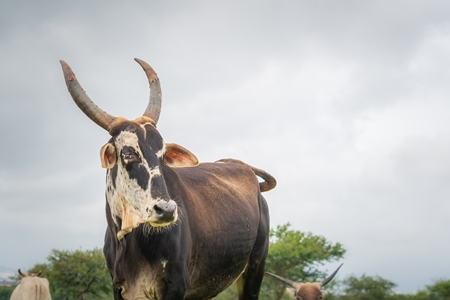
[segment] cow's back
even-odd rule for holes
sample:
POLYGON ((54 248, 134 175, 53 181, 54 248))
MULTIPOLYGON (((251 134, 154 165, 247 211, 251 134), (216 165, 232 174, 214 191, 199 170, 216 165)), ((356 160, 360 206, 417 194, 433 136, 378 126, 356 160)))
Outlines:
POLYGON ((23 278, 16 288, 14 290, 11 296, 11 300, 51 300, 51 297, 49 287, 49 283, 46 278, 32 277, 26 277, 28 278, 23 278))

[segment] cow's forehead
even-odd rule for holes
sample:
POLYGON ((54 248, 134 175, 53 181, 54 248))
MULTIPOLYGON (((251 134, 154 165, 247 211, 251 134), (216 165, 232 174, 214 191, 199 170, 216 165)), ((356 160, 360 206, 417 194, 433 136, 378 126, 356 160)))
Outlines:
POLYGON ((299 295, 305 298, 306 299, 314 299, 321 294, 320 287, 314 283, 307 283, 302 285, 299 291, 299 295))
POLYGON ((109 130, 109 132, 111 136, 115 136, 117 135, 122 131, 126 130, 131 131, 135 131, 141 129, 144 131, 149 129, 151 128, 157 131, 156 128, 155 122, 150 118, 146 117, 140 117, 134 120, 129 120, 125 118, 121 117, 119 117, 110 125, 109 130))
POLYGON ((139 141, 144 142, 147 144, 152 144, 151 146, 155 152, 156 151, 160 150, 164 147, 164 143, 161 136, 156 128, 153 120, 147 117, 140 117, 133 121, 131 121, 121 117, 119 117, 111 126, 109 132, 113 137, 115 141, 117 146, 121 146, 126 145, 132 146, 136 148, 139 144, 139 141))
POLYGON ((121 131, 115 138, 115 142, 117 146, 122 146, 126 145, 134 147, 137 150, 139 150, 139 140, 138 136, 135 132, 124 130, 126 131, 121 131))

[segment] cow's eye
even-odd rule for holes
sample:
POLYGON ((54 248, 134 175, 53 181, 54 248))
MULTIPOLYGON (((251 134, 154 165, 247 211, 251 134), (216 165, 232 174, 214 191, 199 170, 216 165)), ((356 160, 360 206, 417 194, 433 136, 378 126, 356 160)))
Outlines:
POLYGON ((138 155, 134 152, 129 151, 127 152, 123 152, 122 155, 123 162, 126 164, 130 164, 140 162, 140 159, 138 155))
POLYGON ((132 159, 133 155, 130 153, 124 153, 123 156, 124 159, 128 160, 132 159))

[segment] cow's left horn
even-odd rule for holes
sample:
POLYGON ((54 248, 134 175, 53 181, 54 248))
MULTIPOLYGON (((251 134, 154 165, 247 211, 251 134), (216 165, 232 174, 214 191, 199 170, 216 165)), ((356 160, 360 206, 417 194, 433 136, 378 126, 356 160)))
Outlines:
POLYGON ((77 80, 73 72, 68 64, 62 60, 60 60, 62 67, 67 87, 74 101, 77 105, 90 119, 103 128, 108 131, 111 124, 116 118, 116 117, 110 115, 101 109, 90 99, 77 80))
POLYGON ((18 269, 18 273, 23 277, 28 276, 28 274, 26 273, 22 273, 20 269, 18 269))
POLYGON ((324 286, 331 281, 342 266, 344 264, 341 264, 332 274, 321 282, 320 281, 321 286, 324 286))
POLYGON ((266 274, 270 275, 284 283, 293 287, 296 283, 295 282, 284 278, 275 274, 269 273, 271 272, 266 272, 266 274))
POLYGON ((135 61, 138 62, 143 69, 146 74, 149 83, 150 91, 150 97, 149 102, 145 111, 143 115, 149 117, 155 121, 155 125, 157 123, 160 115, 161 109, 162 95, 159 78, 156 73, 150 65, 144 61, 137 58, 135 58, 135 61))

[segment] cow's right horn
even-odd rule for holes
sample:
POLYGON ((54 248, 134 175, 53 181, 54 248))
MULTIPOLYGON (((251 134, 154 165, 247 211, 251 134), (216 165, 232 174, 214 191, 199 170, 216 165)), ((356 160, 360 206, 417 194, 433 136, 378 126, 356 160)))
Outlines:
POLYGON ((320 283, 322 287, 323 286, 324 286, 331 281, 342 266, 344 264, 341 264, 330 276, 325 279, 320 283))
POLYGON ((135 58, 134 60, 139 63, 139 64, 143 69, 146 74, 149 83, 150 91, 150 95, 149 102, 145 111, 143 115, 149 117, 155 121, 155 125, 157 123, 160 115, 161 109, 162 95, 159 78, 156 73, 150 65, 141 59, 135 58))
POLYGON ((97 124, 109 132, 109 127, 116 118, 116 117, 110 115, 101 109, 90 99, 77 80, 73 72, 68 64, 62 60, 60 60, 62 67, 67 87, 74 101, 77 105, 84 113, 88 117, 97 124))

